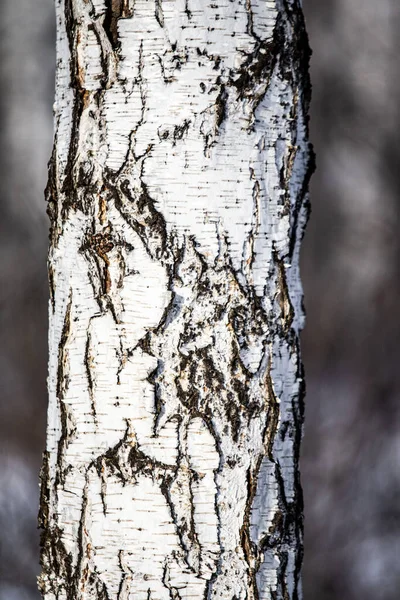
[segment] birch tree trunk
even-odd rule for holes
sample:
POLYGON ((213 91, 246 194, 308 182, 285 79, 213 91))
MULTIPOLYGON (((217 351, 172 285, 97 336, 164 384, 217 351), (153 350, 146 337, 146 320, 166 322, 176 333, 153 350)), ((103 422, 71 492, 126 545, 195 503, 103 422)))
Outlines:
POLYGON ((58 54, 55 111, 56 132, 47 193, 51 224, 49 262, 50 298, 48 435, 41 478, 42 573, 38 581, 45 600, 206 600, 293 600, 301 597, 302 503, 298 464, 303 415, 304 382, 299 350, 299 332, 303 324, 302 291, 299 276, 299 247, 308 212, 307 189, 313 159, 307 139, 308 81, 308 46, 300 4, 294 0, 57 0, 58 54))

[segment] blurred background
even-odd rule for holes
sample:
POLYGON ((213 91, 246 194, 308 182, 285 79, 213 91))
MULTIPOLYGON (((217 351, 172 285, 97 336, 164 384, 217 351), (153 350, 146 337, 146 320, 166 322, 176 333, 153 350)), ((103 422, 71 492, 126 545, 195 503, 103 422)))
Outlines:
MULTIPOLYGON (((313 54, 312 62, 313 98, 311 113, 311 136, 317 155, 318 169, 312 180, 311 193, 313 211, 303 245, 302 271, 308 320, 303 336, 303 354, 307 377, 306 427, 302 459, 302 478, 305 498, 306 540, 304 571, 304 600, 398 600, 400 585, 400 346, 400 144, 400 78, 398 57, 400 49, 400 6, 397 0, 303 0, 313 54)), ((0 4, 0 210, 0 600, 40 600, 35 584, 38 571, 38 534, 36 523, 38 500, 38 474, 45 442, 47 346, 47 288, 46 259, 48 227, 43 196, 52 141, 52 111, 55 59, 55 23, 53 0, 7 0, 0 4)))

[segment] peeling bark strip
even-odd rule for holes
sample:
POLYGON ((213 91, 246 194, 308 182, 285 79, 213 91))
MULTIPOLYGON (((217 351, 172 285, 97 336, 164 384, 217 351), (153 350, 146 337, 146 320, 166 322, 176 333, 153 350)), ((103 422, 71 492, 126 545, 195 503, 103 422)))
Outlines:
POLYGON ((51 284, 48 436, 41 477, 42 573, 38 581, 45 600, 294 600, 301 597, 302 503, 298 464, 303 418, 304 381, 299 348, 299 333, 303 324, 302 293, 299 275, 299 248, 308 213, 307 187, 314 163, 306 132, 309 95, 307 38, 299 0, 216 0, 211 3, 192 0, 57 0, 58 58, 55 115, 56 130, 47 190, 50 223, 49 278, 51 284))

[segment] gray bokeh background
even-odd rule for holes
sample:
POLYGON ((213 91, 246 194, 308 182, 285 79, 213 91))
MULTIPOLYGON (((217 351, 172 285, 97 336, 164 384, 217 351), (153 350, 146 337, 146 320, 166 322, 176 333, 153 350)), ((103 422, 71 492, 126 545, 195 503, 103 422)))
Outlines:
MULTIPOLYGON (((303 0, 312 48, 313 101, 311 115, 311 135, 317 154, 318 169, 312 181, 312 216, 303 246, 302 269, 308 319, 303 338, 303 352, 308 386, 305 435, 302 460, 303 483, 306 506, 306 550, 304 568, 305 600, 398 600, 400 585, 400 381, 399 356, 400 310, 399 237, 400 197, 400 99, 399 95, 400 7, 398 0, 303 0)), ((0 193, 0 600, 39 600, 35 579, 38 572, 38 533, 35 525, 38 502, 38 473, 44 444, 46 411, 47 293, 46 258, 48 226, 43 197, 52 140, 52 111, 55 57, 53 0, 4 0, 0 6, 0 193)))

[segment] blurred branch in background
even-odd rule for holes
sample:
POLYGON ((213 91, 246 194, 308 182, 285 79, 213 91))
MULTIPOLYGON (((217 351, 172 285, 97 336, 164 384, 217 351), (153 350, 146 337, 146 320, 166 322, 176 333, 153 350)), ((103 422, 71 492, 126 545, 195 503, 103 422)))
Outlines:
MULTIPOLYGON (((397 0, 303 0, 313 51, 312 67, 313 93, 311 132, 317 155, 318 168, 312 183, 312 215, 303 247, 303 275, 308 319, 303 341, 308 393, 302 466, 306 511, 306 546, 304 582, 305 600, 397 600, 400 583, 400 510, 398 500, 400 492, 400 370, 396 367, 399 358, 400 310, 399 242, 400 149, 398 140, 400 124, 398 64, 400 11, 397 0)), ((43 192, 47 177, 46 165, 51 151, 55 50, 55 24, 53 0, 16 0, 0 4, 1 29, 0 182, 2 217, 0 221, 0 392, 0 531, 0 600, 39 600, 35 579, 38 569, 38 535, 36 524, 40 459, 45 440, 47 353, 47 288, 46 259, 48 228, 43 192)))

